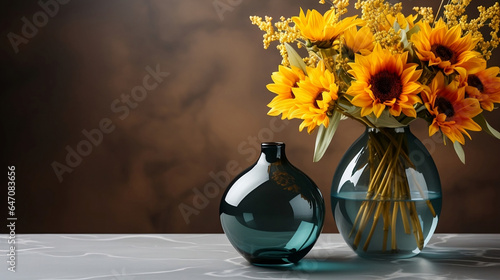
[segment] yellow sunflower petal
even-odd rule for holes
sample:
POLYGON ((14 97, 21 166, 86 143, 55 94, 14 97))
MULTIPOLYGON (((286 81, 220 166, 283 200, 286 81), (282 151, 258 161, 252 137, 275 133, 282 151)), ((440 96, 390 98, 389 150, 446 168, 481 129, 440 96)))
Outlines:
POLYGON ((398 54, 393 54, 389 51, 384 49, 377 43, 372 51, 368 56, 355 55, 355 63, 350 63, 351 69, 349 73, 356 78, 351 84, 346 93, 348 95, 353 96, 351 103, 356 106, 361 108, 361 115, 365 116, 373 112, 378 119, 381 114, 387 107, 393 116, 399 116, 402 112, 411 116, 415 116, 415 112, 411 109, 415 104, 420 103, 420 99, 417 94, 421 91, 421 84, 417 81, 420 77, 421 71, 416 70, 416 65, 411 63, 407 63, 408 53, 398 54))
POLYGON ((474 131, 482 130, 480 126, 471 119, 482 112, 478 100, 471 98, 464 98, 462 91, 464 89, 457 86, 459 83, 455 81, 444 87, 435 86, 444 84, 444 76, 438 73, 431 83, 431 87, 424 87, 422 94, 422 98, 427 109, 430 115, 434 117, 432 123, 429 127, 429 135, 436 133, 438 129, 453 142, 457 141, 463 145, 465 144, 465 139, 463 135, 470 136, 467 130, 474 131))
POLYGON ((449 29, 441 19, 435 23, 435 27, 431 28, 430 23, 422 21, 418 23, 420 31, 412 35, 410 40, 415 47, 416 53, 418 57, 421 61, 428 61, 429 66, 435 66, 441 69, 446 75, 450 75, 456 72, 461 68, 468 72, 477 72, 483 66, 479 53, 473 51, 477 43, 469 34, 461 38, 462 31, 459 25, 449 29))

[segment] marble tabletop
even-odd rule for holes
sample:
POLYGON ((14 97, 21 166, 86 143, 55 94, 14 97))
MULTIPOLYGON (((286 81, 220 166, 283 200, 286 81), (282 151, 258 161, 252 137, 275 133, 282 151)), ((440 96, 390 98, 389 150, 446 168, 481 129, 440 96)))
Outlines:
POLYGON ((235 251, 223 234, 53 234, 21 234, 15 236, 15 272, 10 272, 8 235, 0 235, 0 246, 2 265, 0 269, 0 279, 65 279, 80 280, 101 279, 124 280, 175 279, 179 280, 224 278, 229 279, 500 279, 500 234, 436 234, 421 254, 414 258, 390 261, 368 260, 357 257, 349 248, 338 234, 322 234, 312 251, 297 265, 284 269, 275 269, 252 266, 235 251))

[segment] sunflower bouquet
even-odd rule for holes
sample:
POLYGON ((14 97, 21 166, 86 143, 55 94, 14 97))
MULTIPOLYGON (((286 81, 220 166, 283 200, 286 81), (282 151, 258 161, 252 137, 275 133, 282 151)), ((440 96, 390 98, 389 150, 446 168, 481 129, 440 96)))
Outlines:
MULTIPOLYGON (((483 115, 484 111, 492 111, 500 101, 500 67, 487 67, 493 49, 499 45, 500 7, 498 2, 487 8, 480 6, 478 18, 470 19, 464 12, 472 0, 450 0, 446 5, 442 2, 435 16, 431 7, 414 7, 414 14, 404 16, 401 3, 391 4, 383 0, 358 0, 353 7, 361 11, 361 16, 346 17, 349 0, 332 0, 330 8, 323 14, 315 10, 300 11, 299 15, 291 18, 281 17, 274 25, 271 17, 250 16, 251 22, 265 32, 263 42, 266 49, 275 41, 283 59, 276 72, 271 75, 273 83, 267 85, 267 89, 276 95, 268 105, 270 116, 280 116, 284 119, 301 119, 300 132, 306 127, 309 134, 317 130, 313 161, 319 161, 329 145, 341 120, 349 118, 380 132, 386 137, 382 139, 370 139, 370 162, 377 166, 370 176, 370 182, 366 196, 367 201, 360 209, 351 233, 355 238, 355 248, 359 245, 359 237, 364 232, 368 219, 384 218, 384 231, 388 231, 399 210, 407 232, 412 228, 419 247, 423 246, 423 239, 414 207, 410 203, 391 209, 382 203, 369 203, 389 197, 410 197, 408 183, 400 178, 407 175, 399 168, 410 161, 402 138, 398 138, 385 131, 390 128, 405 127, 418 118, 427 121, 430 136, 440 132, 444 144, 451 142, 461 161, 465 162, 464 149, 465 137, 471 138, 469 131, 484 131, 500 139, 500 133, 491 127, 483 115)), ((435 214, 432 204, 427 201, 430 212, 435 214)), ((396 239, 391 242, 394 250, 396 239)), ((369 237, 364 246, 369 245, 369 237)))

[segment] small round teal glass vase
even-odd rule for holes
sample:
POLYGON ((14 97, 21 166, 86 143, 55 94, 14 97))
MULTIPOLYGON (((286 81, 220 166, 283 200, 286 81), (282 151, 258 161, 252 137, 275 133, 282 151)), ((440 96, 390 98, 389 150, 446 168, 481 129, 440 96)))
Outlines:
POLYGON ((256 163, 237 176, 229 185, 222 198, 220 206, 220 218, 222 227, 229 241, 238 252, 252 264, 262 266, 285 266, 295 264, 310 251, 319 236, 323 226, 325 209, 323 197, 315 184, 309 177, 289 163, 285 154, 285 144, 280 142, 261 143, 261 154, 256 163))
POLYGON ((412 257, 421 252, 435 231, 441 210, 442 200, 441 186, 438 171, 432 158, 423 144, 410 131, 408 126, 398 128, 367 128, 363 135, 350 147, 338 165, 333 179, 331 192, 332 210, 337 227, 347 244, 360 256, 369 258, 398 259, 412 257))

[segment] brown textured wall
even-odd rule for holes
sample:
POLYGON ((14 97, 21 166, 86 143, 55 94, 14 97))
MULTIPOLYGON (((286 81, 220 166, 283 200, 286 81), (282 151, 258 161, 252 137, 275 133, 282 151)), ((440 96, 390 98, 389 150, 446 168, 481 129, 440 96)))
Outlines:
MULTIPOLYGON (((325 9, 315 1, 237 1, 221 0, 199 1, 73 1, 55 8, 45 23, 39 12, 43 10, 36 1, 3 1, 1 11, 2 122, 3 134, 2 157, 7 165, 16 165, 18 232, 221 232, 217 208, 224 188, 213 189, 206 200, 197 199, 197 193, 218 184, 225 185, 227 180, 255 160, 259 141, 286 141, 289 160, 315 180, 325 196, 328 211, 324 232, 336 232, 329 208, 330 183, 337 161, 364 129, 350 119, 342 123, 326 156, 318 163, 311 163, 315 137, 298 132, 298 121, 285 122, 266 116, 266 105, 273 96, 264 88, 281 59, 276 49, 262 50, 262 33, 247 20, 250 15, 292 16, 298 13, 299 6, 325 9), (8 38, 9 31, 22 36, 23 16, 32 21, 36 14, 40 28, 25 31, 28 36, 15 52, 8 38), (68 159, 72 165, 58 180, 53 168, 54 161, 65 165, 68 159), (79 159, 68 155, 68 150, 79 148, 88 155, 79 159), (96 144, 89 150, 83 130, 91 134, 96 144), (187 220, 181 215, 180 206, 195 211, 187 220), (138 102, 126 98, 133 92, 138 98, 138 102), (150 90, 139 91, 144 82, 150 90)), ((439 169, 444 190, 444 206, 438 232, 500 232, 498 204, 500 197, 500 141, 482 133, 472 133, 473 140, 466 144, 467 165, 462 165, 455 155, 451 146, 434 145, 432 153, 439 169)), ((428 139, 425 123, 415 123, 412 129, 420 139, 428 139)), ((500 129, 500 109, 488 115, 491 124, 500 129)), ((497 50, 490 63, 500 65, 500 54, 497 50)), ((407 1, 406 5, 429 5, 427 1, 407 1)), ((481 1, 485 5, 494 1, 481 1)))

